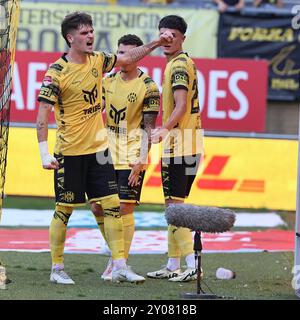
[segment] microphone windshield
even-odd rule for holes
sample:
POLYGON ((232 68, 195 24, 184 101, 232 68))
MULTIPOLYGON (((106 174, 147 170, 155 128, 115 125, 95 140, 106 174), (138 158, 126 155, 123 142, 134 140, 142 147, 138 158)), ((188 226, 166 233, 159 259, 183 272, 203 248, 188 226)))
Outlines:
POLYGON ((235 214, 232 210, 215 207, 198 206, 186 204, 170 204, 166 209, 165 215, 167 223, 179 227, 185 227, 190 229, 193 231, 199 231, 210 233, 221 233, 229 230, 234 225, 235 219, 235 214))

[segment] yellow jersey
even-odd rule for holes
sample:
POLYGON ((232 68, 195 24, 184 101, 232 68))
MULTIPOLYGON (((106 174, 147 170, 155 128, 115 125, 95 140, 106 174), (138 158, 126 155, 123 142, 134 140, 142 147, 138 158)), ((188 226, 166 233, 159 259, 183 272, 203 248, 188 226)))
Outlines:
POLYGON ((130 169, 129 164, 137 161, 140 156, 141 148, 141 143, 143 124, 143 115, 147 113, 158 113, 160 104, 160 96, 158 88, 154 81, 145 73, 140 70, 140 74, 137 78, 127 81, 123 80, 120 72, 114 73, 110 75, 103 80, 103 99, 105 100, 106 120, 106 125, 108 132, 109 145, 114 165, 116 170, 126 169, 130 169))
POLYGON ((38 97, 38 101, 44 101, 54 106, 55 116, 57 127, 55 148, 53 153, 65 155, 81 155, 90 154, 105 150, 108 147, 106 131, 103 122, 101 113, 102 91, 102 84, 103 74, 110 71, 114 67, 116 60, 116 55, 102 52, 95 52, 88 55, 87 62, 83 64, 70 63, 64 55, 49 67, 45 75, 38 97))
POLYGON ((164 75, 162 87, 162 97, 163 125, 167 122, 173 112, 175 105, 173 92, 178 89, 183 89, 187 91, 187 96, 186 111, 183 117, 175 127, 171 130, 163 141, 163 157, 173 157, 198 154, 203 152, 203 135, 201 127, 201 123, 198 93, 198 85, 196 68, 192 59, 185 53, 181 53, 167 63, 164 75))

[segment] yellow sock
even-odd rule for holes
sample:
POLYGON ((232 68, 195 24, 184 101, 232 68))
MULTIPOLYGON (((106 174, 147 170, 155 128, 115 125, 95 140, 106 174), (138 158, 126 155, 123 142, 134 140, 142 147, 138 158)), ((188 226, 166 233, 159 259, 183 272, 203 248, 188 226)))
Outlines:
POLYGON ((181 256, 180 250, 179 246, 178 246, 174 235, 178 228, 178 227, 172 225, 168 225, 168 257, 172 258, 176 258, 181 256))
POLYGON ((106 242, 107 242, 107 240, 105 234, 104 220, 104 216, 95 216, 95 218, 97 222, 97 224, 103 237, 106 242))
POLYGON ((128 214, 122 215, 123 224, 124 232, 124 254, 126 259, 128 259, 129 255, 129 253, 133 237, 135 229, 135 224, 133 212, 128 214))
POLYGON ((179 247, 181 254, 181 256, 186 256, 194 252, 193 247, 193 243, 192 234, 191 230, 187 228, 179 227, 174 233, 174 237, 178 247, 179 247))
POLYGON ((64 259, 63 255, 66 236, 67 223, 73 211, 73 207, 71 207, 56 205, 54 214, 50 225, 49 232, 50 248, 51 250, 52 264, 63 264, 64 259))
POLYGON ((119 211, 120 209, 120 204, 119 199, 117 194, 110 196, 100 200, 104 213, 104 227, 106 239, 109 247, 112 253, 113 260, 120 259, 124 259, 124 236, 123 221, 119 211))

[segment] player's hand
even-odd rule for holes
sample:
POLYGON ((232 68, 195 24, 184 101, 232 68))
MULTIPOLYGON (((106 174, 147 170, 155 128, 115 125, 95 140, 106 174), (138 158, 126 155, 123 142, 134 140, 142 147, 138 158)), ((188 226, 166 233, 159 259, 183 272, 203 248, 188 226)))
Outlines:
POLYGON ((239 3, 235 5, 236 10, 240 11, 244 6, 242 2, 239 3))
POLYGON ((151 143, 156 144, 160 142, 165 138, 168 133, 168 130, 163 128, 157 128, 153 130, 151 130, 151 143))
POLYGON ((160 34, 159 43, 160 46, 163 46, 169 44, 173 41, 173 36, 171 32, 169 31, 165 31, 164 33, 160 34))
POLYGON ((55 157, 49 154, 43 154, 45 155, 41 155, 42 164, 44 169, 52 170, 53 169, 59 169, 59 164, 55 157))
POLYGON ((140 173, 145 170, 145 165, 140 162, 138 162, 134 164, 129 164, 129 165, 132 169, 131 168, 131 172, 128 178, 128 185, 132 187, 137 186, 140 182, 140 173))
POLYGON ((222 2, 220 4, 219 2, 218 9, 220 12, 225 12, 227 10, 228 6, 226 3, 222 2))
POLYGON ((261 4, 262 0, 255 0, 253 4, 256 8, 257 7, 261 4))
POLYGON ((41 141, 43 142, 39 142, 39 146, 41 159, 42 163, 44 169, 48 169, 50 170, 55 169, 59 169, 59 164, 55 157, 49 154, 48 149, 48 145, 47 141, 41 141))

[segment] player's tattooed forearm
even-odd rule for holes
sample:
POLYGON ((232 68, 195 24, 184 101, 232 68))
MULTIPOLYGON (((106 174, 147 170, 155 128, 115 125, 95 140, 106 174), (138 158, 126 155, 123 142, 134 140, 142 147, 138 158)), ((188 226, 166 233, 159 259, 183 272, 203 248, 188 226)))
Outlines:
POLYGON ((50 109, 51 110, 52 109, 52 105, 47 103, 43 103, 39 106, 45 109, 50 109))
POLYGON ((155 128, 156 118, 157 118, 157 114, 156 113, 154 114, 144 114, 143 123, 144 121, 144 127, 146 131, 149 129, 153 129, 155 128))
POLYGON ((47 124, 48 123, 44 122, 39 121, 39 123, 38 121, 36 127, 38 131, 39 131, 45 128, 47 124))
POLYGON ((143 46, 135 48, 134 48, 129 52, 130 54, 131 62, 133 63, 138 61, 148 54, 150 51, 147 47, 143 46))
POLYGON ((147 55, 153 50, 159 46, 154 42, 148 44, 134 48, 129 51, 130 56, 131 60, 132 63, 136 62, 140 60, 147 55))
POLYGON ((142 138, 143 140, 141 154, 147 154, 151 147, 151 130, 155 128, 156 118, 157 118, 157 114, 156 113, 154 114, 144 114, 143 118, 144 128, 144 129, 146 133, 142 138))

